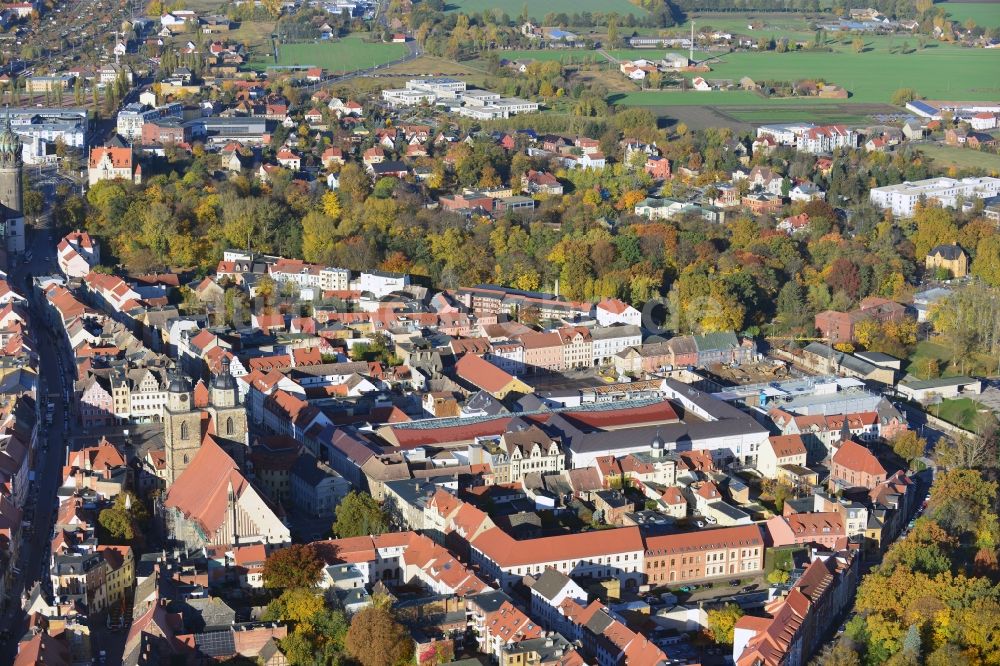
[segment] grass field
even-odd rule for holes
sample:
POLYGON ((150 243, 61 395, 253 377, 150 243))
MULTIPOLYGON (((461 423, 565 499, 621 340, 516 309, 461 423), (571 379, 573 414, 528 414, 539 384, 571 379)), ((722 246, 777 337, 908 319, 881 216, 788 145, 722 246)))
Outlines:
POLYGON ((347 72, 383 64, 404 57, 408 48, 402 44, 390 44, 378 42, 367 42, 362 35, 352 34, 340 40, 327 42, 283 44, 279 47, 279 65, 285 66, 296 65, 305 65, 322 67, 332 73, 347 72))
POLYGON ((980 405, 969 398, 943 400, 939 405, 928 408, 930 412, 942 419, 967 430, 974 430, 980 405))
POLYGON ((929 144, 921 146, 921 150, 939 166, 954 166, 959 169, 966 168, 980 168, 992 173, 1000 173, 1000 155, 968 149, 942 145, 929 144))
POLYGON ((948 2, 940 5, 953 19, 963 23, 970 18, 980 27, 988 28, 1000 26, 1000 3, 994 2, 948 2))
MULTIPOLYGON (((948 374, 946 370, 952 356, 951 352, 943 345, 925 339, 917 344, 903 368, 904 371, 921 379, 929 379, 925 370, 927 361, 931 359, 937 360, 941 370, 945 370, 944 374, 948 374)), ((955 375, 960 374, 956 371, 950 374, 955 375)))
POLYGON ((620 15, 631 14, 638 16, 646 16, 646 11, 626 0, 545 0, 525 3, 524 0, 448 0, 445 5, 446 11, 462 11, 466 13, 474 13, 495 10, 504 12, 513 17, 519 16, 526 4, 531 18, 542 19, 547 13, 565 13, 569 14, 581 12, 604 13, 616 12, 620 15))

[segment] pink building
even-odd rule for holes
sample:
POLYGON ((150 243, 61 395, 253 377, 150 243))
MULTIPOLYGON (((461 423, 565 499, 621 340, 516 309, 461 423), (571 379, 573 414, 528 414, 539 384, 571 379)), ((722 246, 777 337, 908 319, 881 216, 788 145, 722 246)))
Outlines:
POLYGON ((519 338, 524 348, 524 362, 526 369, 531 372, 559 370, 563 368, 564 359, 562 339, 558 333, 530 333, 522 334, 519 338))

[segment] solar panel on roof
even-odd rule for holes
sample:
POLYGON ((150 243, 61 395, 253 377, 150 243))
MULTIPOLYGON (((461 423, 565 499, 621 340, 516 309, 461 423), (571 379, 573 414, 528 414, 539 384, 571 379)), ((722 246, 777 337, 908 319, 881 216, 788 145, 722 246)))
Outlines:
POLYGON ((209 656, 216 657, 224 657, 232 655, 236 653, 235 640, 231 631, 217 631, 195 635, 195 641, 197 646, 200 651, 209 656))

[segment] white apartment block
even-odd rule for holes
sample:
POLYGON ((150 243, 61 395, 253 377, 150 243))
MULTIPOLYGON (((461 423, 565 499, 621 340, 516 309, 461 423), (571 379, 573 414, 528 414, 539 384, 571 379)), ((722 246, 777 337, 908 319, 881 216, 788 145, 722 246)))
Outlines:
POLYGON ((183 114, 182 104, 176 103, 154 108, 150 108, 142 104, 132 103, 125 106, 117 115, 116 131, 118 135, 131 141, 137 141, 141 139, 143 125, 153 120, 169 117, 181 118, 183 114))
POLYGON ((908 182, 870 189, 870 201, 879 208, 891 210, 895 216, 911 217, 914 213, 917 204, 923 200, 929 202, 935 201, 943 207, 956 207, 959 196, 971 206, 971 200, 991 198, 1000 195, 1000 179, 989 177, 971 177, 958 180, 945 177, 941 177, 918 181, 908 182))
POLYGON ((830 126, 812 127, 799 134, 796 138, 795 145, 798 150, 814 154, 827 153, 842 147, 852 147, 856 145, 856 136, 854 132, 842 125, 828 125, 830 126))
POLYGON ((437 101, 438 95, 431 91, 427 91, 407 89, 387 89, 382 92, 382 99, 394 108, 420 105, 425 103, 429 104, 433 104, 437 101))
POLYGON ((814 125, 807 123, 793 123, 795 124, 763 125, 757 128, 757 137, 771 136, 777 143, 785 145, 795 145, 798 136, 804 133, 808 130, 814 128, 814 125))
POLYGON ((303 288, 312 287, 328 290, 348 290, 350 281, 350 270, 332 267, 326 267, 297 260, 281 259, 269 266, 269 273, 275 281, 285 283, 289 282, 294 283, 303 288))
POLYGON ((522 343, 516 340, 499 340, 492 343, 490 352, 484 356, 498 367, 508 373, 517 376, 524 373, 524 347, 522 343))
POLYGON ((405 289, 410 283, 409 275, 405 274, 385 272, 381 271, 373 271, 369 272, 362 272, 358 284, 358 290, 372 293, 377 298, 381 298, 395 291, 405 289))

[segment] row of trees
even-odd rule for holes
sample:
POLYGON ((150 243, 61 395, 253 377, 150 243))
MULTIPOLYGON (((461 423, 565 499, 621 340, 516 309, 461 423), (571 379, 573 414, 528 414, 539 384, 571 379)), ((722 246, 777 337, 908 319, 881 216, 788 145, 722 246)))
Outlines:
MULTIPOLYGON (((939 470, 931 489, 926 514, 917 520, 908 535, 891 546, 881 564, 864 577, 858 591, 856 605, 857 616, 849 622, 844 637, 824 651, 816 660, 817 666, 903 665, 950 666, 997 663, 1000 656, 1000 569, 998 563, 1000 532, 997 510, 1000 431, 994 425, 974 437, 939 440, 933 456, 939 470)), ((901 437, 893 447, 912 444, 901 437)))
MULTIPOLYGON (((532 119, 540 132, 566 128, 598 139, 602 150, 620 160, 602 170, 565 170, 558 162, 503 150, 490 135, 476 134, 474 142, 434 146, 432 155, 417 162, 431 171, 423 185, 386 178, 374 183, 354 160, 340 169, 337 193, 310 186, 282 168, 270 174, 266 185, 246 173, 218 181, 219 158, 196 147, 193 156, 177 155, 174 162, 148 165, 146 182, 140 188, 117 180, 97 183, 83 200, 69 194, 59 202, 59 216, 74 227, 84 222, 120 262, 137 271, 173 267, 211 271, 225 247, 243 247, 360 271, 376 267, 424 276, 436 287, 454 287, 488 281, 525 289, 553 289, 558 279, 561 293, 571 299, 623 298, 640 305, 652 299, 666 298, 671 331, 726 330, 811 335, 813 314, 827 308, 846 310, 868 295, 903 299, 915 284, 924 255, 934 244, 958 242, 973 255, 973 273, 995 283, 999 274, 996 229, 975 211, 966 214, 930 206, 921 207, 912 220, 897 221, 866 203, 868 187, 926 177, 932 173, 919 153, 905 148, 892 155, 854 151, 838 153, 828 174, 816 170, 816 157, 784 148, 753 159, 786 179, 810 179, 851 210, 847 218, 823 201, 795 204, 789 212, 809 215, 808 231, 792 237, 775 229, 773 220, 735 215, 725 224, 710 223, 693 214, 673 221, 651 221, 635 217, 632 210, 651 190, 651 179, 641 168, 643 156, 622 163, 622 136, 657 143, 673 164, 698 171, 691 181, 667 181, 661 194, 684 199, 698 186, 710 199, 739 163, 731 130, 689 131, 681 125, 668 135, 647 111, 634 109, 595 119, 547 115, 532 119), (427 210, 426 200, 462 188, 487 188, 510 182, 516 189, 527 169, 553 170, 564 183, 566 194, 541 201, 533 217, 494 220, 427 210)), ((867 331, 865 345, 898 355, 915 342, 913 330, 867 331)), ((308 131, 300 135, 307 159, 315 160, 328 140, 314 140, 308 131)))

